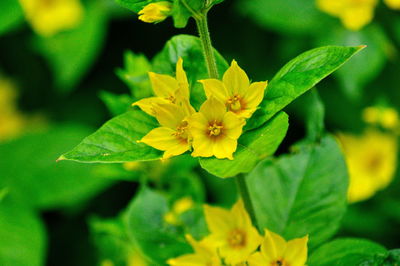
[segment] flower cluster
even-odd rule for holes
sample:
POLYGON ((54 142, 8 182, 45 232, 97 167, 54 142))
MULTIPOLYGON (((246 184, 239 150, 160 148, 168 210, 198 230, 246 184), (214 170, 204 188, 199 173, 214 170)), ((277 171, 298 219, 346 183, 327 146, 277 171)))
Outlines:
MULTIPOLYGON (((378 0, 317 0, 317 5, 319 9, 331 15, 340 19, 342 23, 347 29, 355 31, 361 30, 361 29, 372 21, 374 14, 375 9, 378 3, 378 0)), ((386 5, 393 9, 400 9, 400 0, 384 0, 386 5)))
POLYGON ((266 265, 297 266, 301 266, 305 265, 307 258, 307 248, 308 236, 292 240, 287 242, 281 236, 265 229, 265 236, 261 237, 256 228, 252 225, 251 220, 244 207, 244 203, 240 200, 229 210, 217 207, 205 206, 204 209, 206 220, 210 234, 198 242, 189 235, 186 236, 187 240, 191 245, 194 251, 194 254, 188 254, 168 260, 167 263, 172 266, 203 265, 210 265, 214 266, 225 265, 239 265, 262 266, 266 265))
POLYGON ((190 105, 190 93, 188 80, 183 67, 183 61, 180 57, 176 66, 176 77, 149 72, 149 76, 155 96, 139 100, 133 104, 148 114, 156 118, 161 126, 152 130, 139 141, 164 152, 164 159, 184 153, 192 149, 192 157, 215 157, 221 159, 227 158, 232 160, 237 147, 237 140, 241 136, 243 126, 256 110, 263 98, 267 82, 257 82, 251 83, 247 75, 234 60, 223 76, 222 80, 212 79, 201 80, 207 99, 201 106, 198 112, 190 105))

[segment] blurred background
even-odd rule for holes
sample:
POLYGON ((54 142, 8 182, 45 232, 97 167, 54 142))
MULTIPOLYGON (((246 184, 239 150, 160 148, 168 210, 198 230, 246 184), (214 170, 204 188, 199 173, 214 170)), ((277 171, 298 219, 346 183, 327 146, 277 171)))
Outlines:
MULTIPOLYGON (((127 260, 124 252, 126 237, 115 219, 126 207, 137 190, 139 181, 145 178, 154 186, 171 192, 177 198, 182 188, 188 188, 193 197, 200 200, 230 206, 236 199, 234 181, 213 178, 198 167, 197 162, 185 157, 169 164, 84 165, 71 162, 55 162, 60 155, 69 150, 115 114, 114 101, 133 102, 128 82, 120 77, 121 69, 127 69, 124 54, 128 51, 151 58, 157 54, 171 37, 178 34, 196 34, 196 28, 193 20, 183 29, 175 29, 170 18, 158 25, 140 22, 135 14, 117 5, 111 0, 1 0, 0 5, 0 240, 0 265, 115 265, 105 259, 110 256, 121 257, 121 264, 140 265, 134 258, 127 260), (64 17, 57 12, 56 4, 65 5, 69 13, 64 17)), ((353 21, 344 15, 348 10, 337 10, 326 1, 302 0, 227 0, 210 11, 209 22, 214 47, 229 61, 236 59, 254 81, 269 80, 288 60, 309 49, 324 45, 367 45, 366 49, 337 72, 318 85, 318 91, 325 108, 325 120, 327 131, 337 135, 347 159, 350 175, 349 206, 339 235, 368 238, 391 248, 400 247, 400 178, 397 169, 399 121, 397 113, 400 107, 399 57, 400 39, 400 5, 394 1, 367 1, 350 16, 359 20, 353 21)), ((277 154, 289 152, 291 145, 305 136, 305 113, 309 95, 305 94, 287 108, 290 118, 289 132, 277 154)))

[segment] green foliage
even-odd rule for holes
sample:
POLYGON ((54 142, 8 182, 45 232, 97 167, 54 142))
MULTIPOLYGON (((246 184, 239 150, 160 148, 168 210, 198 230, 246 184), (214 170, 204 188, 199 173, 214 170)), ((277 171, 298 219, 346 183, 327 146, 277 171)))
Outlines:
POLYGON ((186 27, 187 24, 189 19, 193 14, 192 13, 187 7, 188 6, 195 12, 200 12, 204 5, 204 0, 173 0, 173 5, 172 14, 174 21, 174 26, 178 28, 182 28, 186 27))
POLYGON ((183 237, 183 232, 178 230, 178 228, 168 224, 164 220, 164 216, 169 210, 166 198, 160 194, 144 187, 137 195, 130 205, 128 211, 128 234, 137 242, 139 247, 145 255, 159 265, 164 265, 167 259, 175 257, 185 253, 190 253, 191 249, 183 237))
POLYGON ((340 149, 334 138, 328 136, 323 138, 319 144, 298 146, 298 152, 290 155, 284 155, 276 160, 266 160, 259 164, 246 178, 260 228, 266 228, 282 235, 288 240, 310 234, 309 247, 313 248, 330 238, 336 231, 346 208, 347 197, 347 169, 340 149))
POLYGON ((339 266, 358 265, 383 265, 384 260, 388 253, 384 247, 378 244, 368 240, 351 238, 345 239, 337 239, 327 243, 322 246, 313 253, 309 259, 308 265, 313 266, 326 266, 335 265, 339 266))
POLYGON ((103 41, 106 31, 107 14, 105 8, 106 8, 101 1, 90 1, 85 10, 85 16, 79 27, 73 30, 59 33, 54 36, 46 38, 37 36, 34 40, 35 47, 48 60, 55 77, 55 85, 63 91, 67 92, 73 89, 85 75, 100 52, 103 41))
POLYGON ((307 34, 320 31, 325 29, 327 23, 329 23, 329 17, 317 10, 314 0, 299 1, 295 0, 282 0, 278 1, 264 0, 250 0, 246 1, 239 1, 236 6, 239 12, 253 20, 260 25, 290 34, 307 34))
POLYGON ((72 150, 61 156, 59 160, 71 160, 81 162, 119 162, 142 161, 161 159, 162 152, 142 143, 136 142, 158 125, 155 119, 141 111, 135 110, 127 112, 112 119, 107 122, 99 129, 94 133, 86 138, 72 150))
POLYGON ((126 112, 130 107, 133 102, 133 101, 132 97, 126 94, 116 94, 105 91, 101 91, 100 93, 100 97, 101 99, 105 104, 112 115, 115 116, 120 115, 126 112))
POLYGON ((7 197, 5 200, 0 202, 0 265, 36 266, 44 265, 46 241, 45 230, 44 226, 39 217, 35 212, 23 205, 15 203, 12 199, 7 197))
POLYGON ((393 49, 392 45, 385 35, 384 31, 378 25, 371 25, 362 30, 357 32, 345 30, 344 28, 340 27, 335 28, 327 34, 321 35, 317 41, 318 45, 325 45, 329 44, 350 46, 361 44, 367 45, 367 47, 360 56, 355 57, 335 73, 342 86, 341 87, 348 97, 354 100, 359 100, 366 85, 379 75, 383 68, 389 54, 393 52, 393 49))
POLYGON ((0 187, 6 187, 9 194, 23 203, 28 206, 44 209, 72 206, 83 202, 104 189, 111 184, 111 180, 107 177, 114 175, 113 170, 108 166, 96 166, 80 165, 69 162, 63 163, 57 163, 56 158, 60 151, 64 150, 90 132, 88 128, 75 125, 66 125, 55 127, 45 132, 28 135, 11 142, 5 143, 0 145, 0 154, 8 154, 0 162, 0 187))
POLYGON ((22 23, 24 18, 22 10, 17 0, 3 0, 1 1, 0 2, 0 36, 12 30, 22 23))
POLYGON ((151 71, 151 64, 145 56, 140 54, 135 54, 131 51, 127 51, 124 55, 124 68, 117 69, 116 73, 125 83, 129 87, 134 98, 138 100, 152 95, 152 91, 148 76, 148 72, 151 71))
MULTIPOLYGON (((205 100, 205 94, 202 85, 197 81, 199 80, 208 78, 208 74, 203 55, 200 39, 196 37, 187 35, 179 35, 172 38, 166 44, 161 52, 157 54, 153 61, 153 71, 157 73, 174 75, 175 71, 176 63, 179 57, 182 57, 184 64, 184 68, 187 74, 189 83, 191 90, 191 102, 194 107, 198 109, 205 100)), ((223 57, 214 49, 218 70, 221 76, 225 72, 228 67, 228 65, 223 57)))
POLYGON ((252 170, 258 162, 274 153, 285 136, 288 128, 288 117, 285 113, 280 112, 272 119, 258 129, 247 132, 240 137, 238 141, 238 146, 237 150, 234 154, 234 160, 210 158, 201 158, 200 163, 203 168, 214 175, 221 177, 232 177, 240 173, 246 173, 252 170))
POLYGON ((355 54, 364 47, 351 47, 327 46, 310 50, 298 56, 285 65, 274 77, 268 86, 263 100, 259 107, 246 127, 251 129, 258 127, 302 94, 313 87, 324 78, 340 67, 355 54))

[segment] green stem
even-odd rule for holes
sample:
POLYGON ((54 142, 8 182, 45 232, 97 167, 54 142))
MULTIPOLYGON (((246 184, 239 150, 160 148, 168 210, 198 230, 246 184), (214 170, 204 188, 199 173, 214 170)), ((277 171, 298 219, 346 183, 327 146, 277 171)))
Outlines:
POLYGON ((201 41, 208 72, 210 78, 218 79, 219 77, 215 56, 214 54, 208 27, 207 16, 207 12, 202 13, 204 14, 198 14, 195 18, 199 34, 201 41))
POLYGON ((258 225, 255 213, 254 206, 251 199, 247 184, 246 183, 245 176, 242 174, 240 174, 235 177, 237 186, 245 207, 250 216, 251 219, 253 224, 258 229, 258 225))

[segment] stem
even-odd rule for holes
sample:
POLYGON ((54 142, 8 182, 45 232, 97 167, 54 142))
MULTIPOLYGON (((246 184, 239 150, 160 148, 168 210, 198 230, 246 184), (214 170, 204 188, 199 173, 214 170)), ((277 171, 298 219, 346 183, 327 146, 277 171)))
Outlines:
POLYGON ((246 182, 244 174, 240 174, 235 177, 237 186, 245 207, 245 208, 249 214, 253 224, 256 228, 258 228, 258 224, 255 213, 254 208, 249 192, 246 182))
POLYGON ((209 32, 207 18, 207 12, 204 12, 204 13, 195 17, 200 39, 201 39, 202 46, 208 72, 210 78, 218 79, 219 77, 214 53, 209 32))

